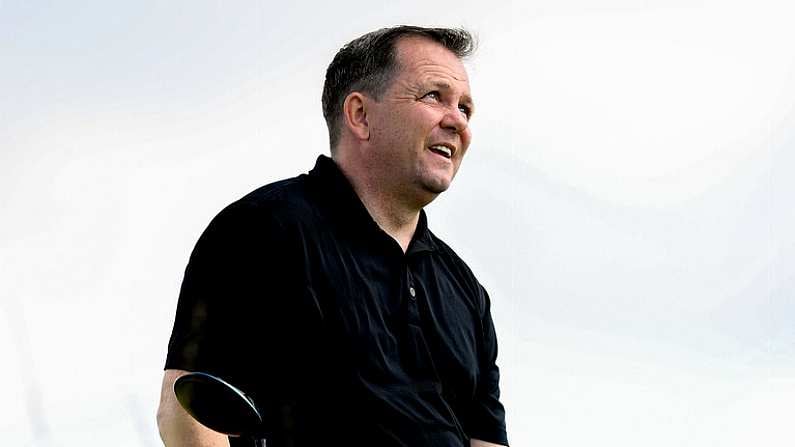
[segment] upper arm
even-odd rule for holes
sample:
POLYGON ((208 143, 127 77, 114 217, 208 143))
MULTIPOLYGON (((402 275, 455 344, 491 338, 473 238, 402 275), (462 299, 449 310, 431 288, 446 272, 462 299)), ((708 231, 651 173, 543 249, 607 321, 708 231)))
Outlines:
POLYGON ((286 278, 282 245, 285 236, 273 214, 250 205, 237 203, 226 208, 215 217, 199 239, 191 255, 182 283, 166 361, 166 368, 208 372, 245 388, 251 380, 250 374, 258 370, 257 357, 251 355, 249 342, 267 340, 263 331, 275 326, 272 322, 277 316, 282 296, 282 285, 293 283, 286 278))
POLYGON ((157 423, 161 438, 166 447, 196 446, 201 447, 229 447, 228 438, 224 435, 211 430, 201 425, 182 408, 177 400, 173 390, 174 383, 177 378, 187 373, 187 371, 181 370, 167 369, 164 374, 161 390, 160 401, 157 414, 157 423))
POLYGON ((472 446, 507 445, 507 434, 505 420, 505 409, 500 400, 500 389, 499 385, 500 373, 497 364, 497 342, 496 333, 491 315, 489 296, 483 287, 479 285, 479 293, 481 301, 481 306, 478 360, 478 379, 473 400, 468 404, 464 414, 464 418, 466 430, 473 438, 472 446), (487 443, 481 439, 488 439, 502 444, 487 443))
POLYGON ((191 255, 181 287, 174 324, 168 348, 157 419, 161 437, 167 446, 229 446, 227 437, 203 427, 180 406, 173 391, 174 381, 189 371, 201 371, 219 376, 240 386, 245 380, 249 371, 257 370, 250 355, 245 352, 247 344, 243 342, 252 336, 253 320, 259 313, 253 305, 261 301, 262 290, 260 276, 254 273, 259 269, 268 270, 263 264, 269 259, 263 251, 266 239, 275 237, 272 228, 258 226, 261 221, 253 210, 239 206, 229 206, 213 219, 199 239, 191 255))
POLYGON ((285 292, 286 285, 295 284, 286 272, 285 249, 286 240, 283 228, 274 214, 248 206, 229 206, 215 217, 199 239, 191 255, 181 287, 173 329, 169 343, 158 413, 158 425, 165 445, 229 446, 226 437, 210 431, 191 418, 179 405, 173 393, 173 382, 187 371, 202 371, 218 376, 253 395, 263 387, 262 373, 267 359, 279 358, 282 342, 270 335, 278 331, 280 320, 287 320, 282 310, 286 298, 294 296, 285 292), (252 355, 252 344, 257 346, 257 355, 252 355))

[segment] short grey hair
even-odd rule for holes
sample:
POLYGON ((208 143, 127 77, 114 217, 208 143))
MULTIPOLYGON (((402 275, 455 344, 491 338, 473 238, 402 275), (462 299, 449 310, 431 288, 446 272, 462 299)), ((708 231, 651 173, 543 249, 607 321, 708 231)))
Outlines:
POLYGON ((322 97, 323 114, 327 124, 331 150, 335 152, 341 133, 342 107, 346 97, 353 91, 360 91, 378 100, 388 88, 397 68, 396 52, 395 45, 400 38, 411 36, 425 37, 442 45, 454 54, 460 59, 470 56, 476 48, 476 42, 471 33, 464 29, 446 28, 428 28, 404 25, 381 29, 365 34, 342 47, 336 55, 327 69, 322 97))

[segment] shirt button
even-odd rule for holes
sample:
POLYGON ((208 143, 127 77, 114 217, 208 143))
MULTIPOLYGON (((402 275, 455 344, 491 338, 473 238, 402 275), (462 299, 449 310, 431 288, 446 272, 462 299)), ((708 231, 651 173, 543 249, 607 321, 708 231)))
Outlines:
POLYGON ((409 287, 409 292, 411 297, 414 298, 415 298, 416 294, 416 292, 414 288, 413 287, 409 287))

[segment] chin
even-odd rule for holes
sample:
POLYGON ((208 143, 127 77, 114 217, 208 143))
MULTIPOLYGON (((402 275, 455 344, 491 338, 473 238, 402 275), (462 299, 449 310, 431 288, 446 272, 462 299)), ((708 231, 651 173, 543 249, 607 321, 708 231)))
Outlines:
POLYGON ((424 190, 428 192, 436 195, 440 194, 448 189, 452 181, 442 180, 436 180, 434 181, 425 181, 422 185, 424 190))
POLYGON ((441 172, 425 171, 418 176, 415 184, 420 187, 421 190, 428 194, 432 194, 431 200, 443 192, 449 189, 450 186, 454 177, 454 172, 445 171, 441 172))

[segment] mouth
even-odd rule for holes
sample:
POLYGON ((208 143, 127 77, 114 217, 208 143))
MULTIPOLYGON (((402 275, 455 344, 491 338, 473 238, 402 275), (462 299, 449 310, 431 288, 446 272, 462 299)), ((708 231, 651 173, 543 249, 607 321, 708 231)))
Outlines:
POLYGON ((429 150, 447 159, 451 159, 455 151, 455 147, 447 144, 436 144, 428 147, 429 150))

